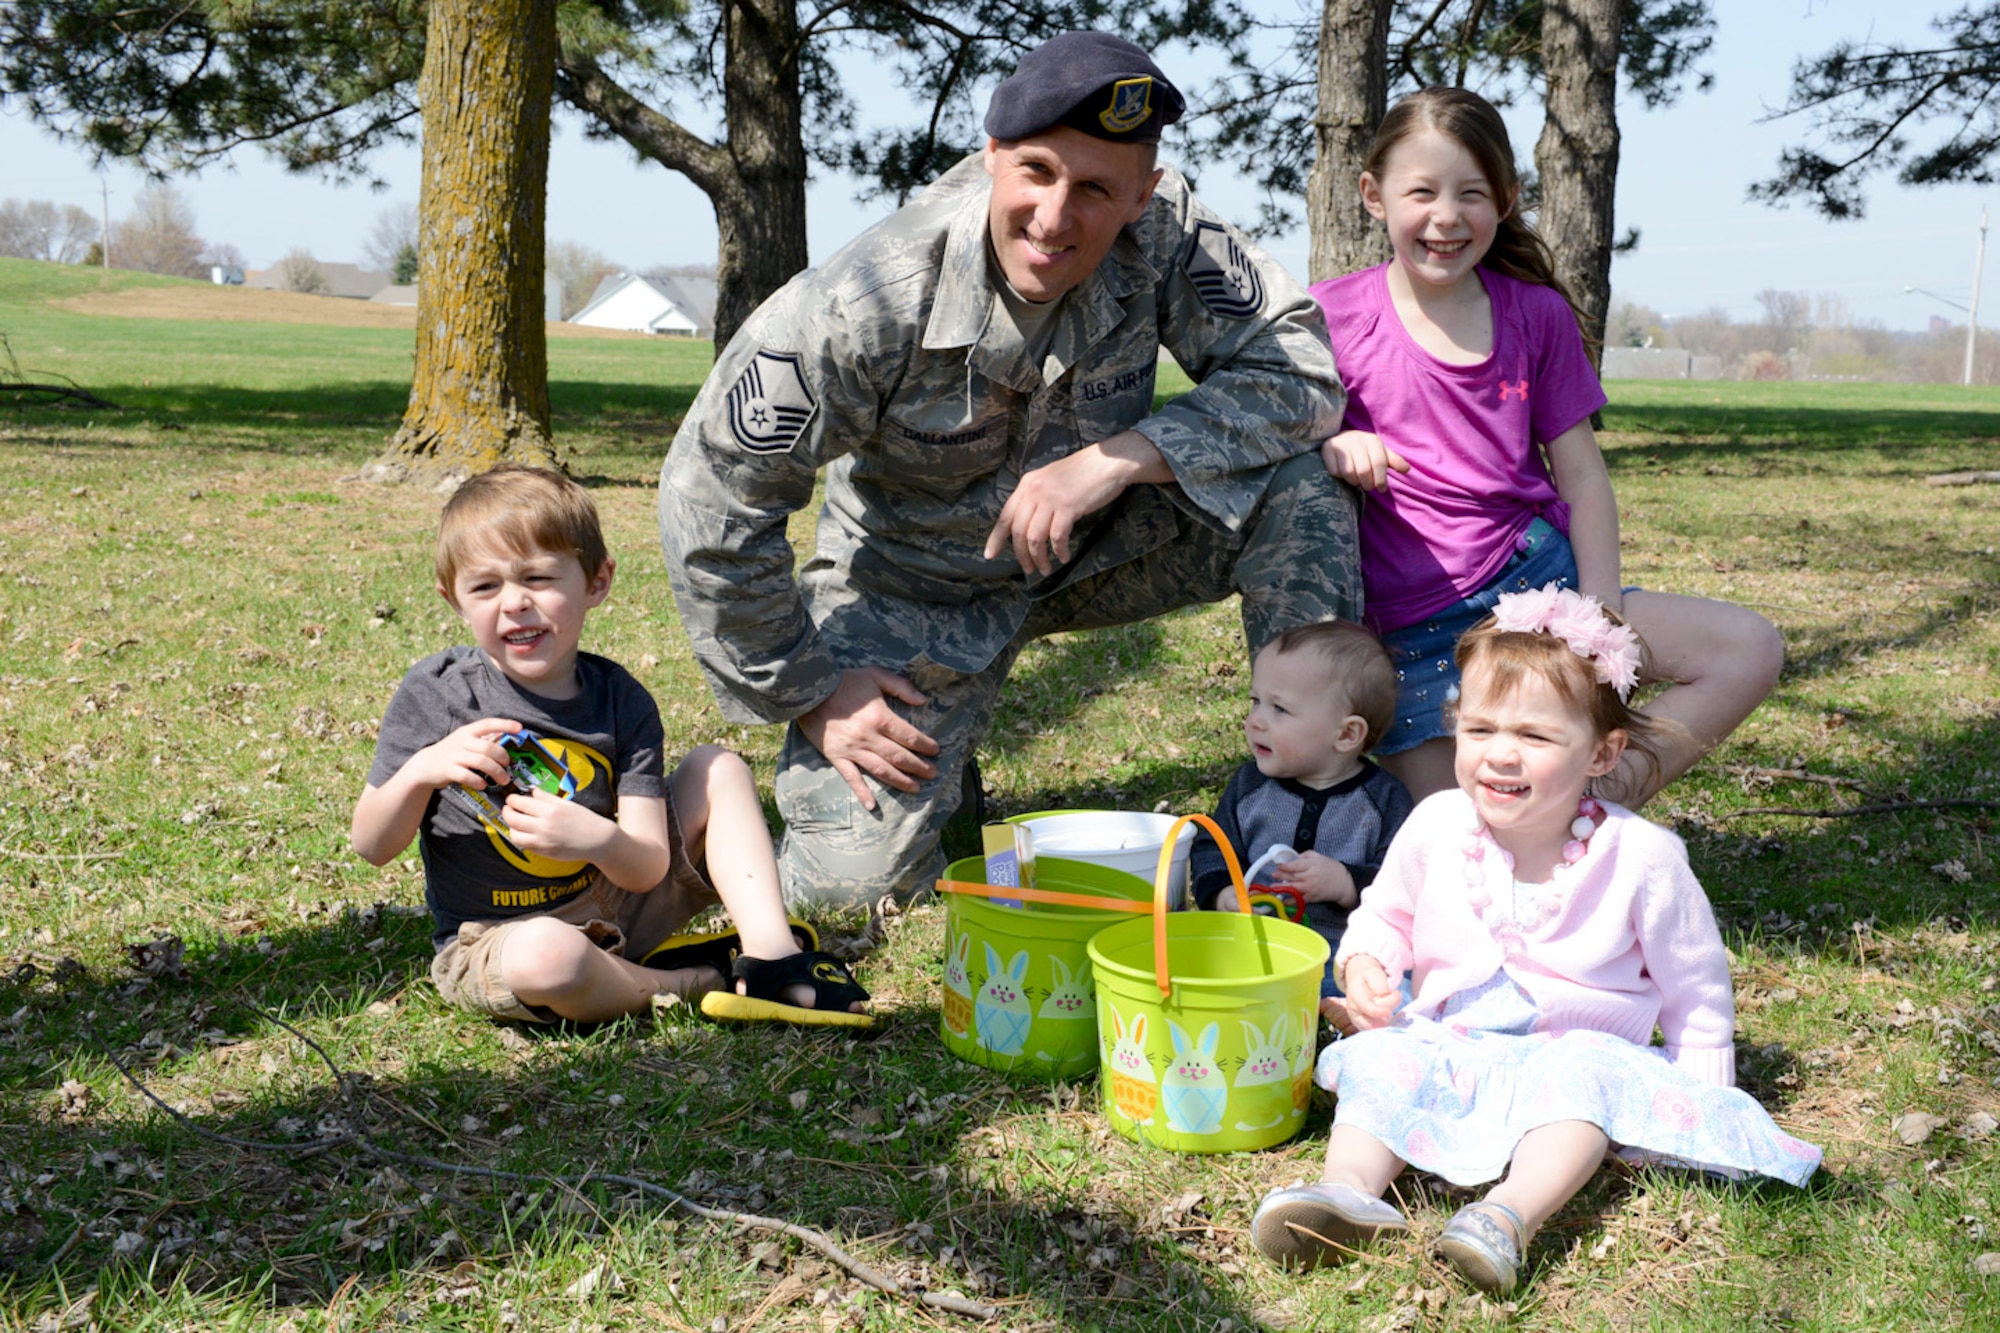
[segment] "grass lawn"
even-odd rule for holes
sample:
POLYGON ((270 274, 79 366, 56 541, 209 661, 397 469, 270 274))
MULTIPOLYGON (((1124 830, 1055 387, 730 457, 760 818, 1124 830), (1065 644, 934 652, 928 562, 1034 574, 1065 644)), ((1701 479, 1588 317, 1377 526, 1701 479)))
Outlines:
MULTIPOLYGON (((2000 488, 1926 486, 1928 474, 1996 467, 2000 391, 1939 386, 1614 383, 1603 437, 1623 512, 1627 582, 1749 603, 1784 631, 1790 660, 1776 694, 1738 735, 1646 812, 1684 836, 1736 957, 1740 1083, 1827 1160, 1806 1191, 1605 1170, 1535 1241, 1528 1285, 1504 1307, 1475 1296, 1427 1248, 1457 1201, 1444 1187, 1405 1178, 1416 1235, 1347 1267, 1297 1279, 1270 1270, 1247 1241, 1248 1218, 1266 1188, 1316 1173, 1329 1115, 1321 1105, 1296 1143, 1254 1155, 1174 1157, 1110 1134, 1095 1081, 1018 1084, 949 1057, 938 1039, 943 910, 901 915, 861 971, 886 1021, 872 1037, 724 1027, 677 1015, 580 1032, 523 1032, 449 1014, 434 994, 415 853, 378 872, 348 853, 345 834, 383 706, 408 663, 460 638, 427 573, 437 497, 352 480, 393 431, 407 391, 411 336, 400 330, 117 317, 63 304, 167 281, 0 260, 0 329, 25 372, 67 375, 122 410, 14 409, 0 393, 0 644, 0 1290, 0 1329, 923 1329, 970 1322, 872 1291, 796 1239, 694 1221, 619 1183, 565 1187, 391 1165, 336 1136, 503 1172, 617 1174, 819 1230, 897 1281, 995 1304, 999 1329, 1989 1329, 2000 1325, 2000 1167, 2000 944, 1993 811, 2000 798, 2000 488), (141 1097, 121 1064, 180 1116, 141 1097)), ((982 760, 998 814, 1071 806, 1208 812, 1238 762, 1246 675, 1232 607, 1038 644, 1023 657, 982 760)), ((587 642, 630 666, 660 699, 673 752, 714 739, 748 754, 767 783, 779 732, 724 723, 692 665, 657 554, 652 492, 662 454, 707 365, 707 345, 562 339, 549 346, 557 436, 598 500, 621 568, 587 642)))

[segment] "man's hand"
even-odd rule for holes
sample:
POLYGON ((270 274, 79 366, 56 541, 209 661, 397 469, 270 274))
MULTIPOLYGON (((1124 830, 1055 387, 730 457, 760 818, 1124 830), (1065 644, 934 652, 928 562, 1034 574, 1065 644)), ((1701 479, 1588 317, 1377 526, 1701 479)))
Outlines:
POLYGON ((1372 956, 1357 954, 1349 959, 1343 972, 1348 1012, 1359 1030, 1369 1030, 1384 1027, 1390 1023, 1401 998, 1400 990, 1391 984, 1383 965, 1372 956))
POLYGON ((896 713, 887 702, 889 695, 912 706, 924 703, 927 698, 906 678, 877 666, 845 670, 834 693, 796 721, 801 732, 832 764, 867 810, 873 810, 877 802, 863 775, 899 791, 915 792, 919 779, 934 778, 938 769, 927 759, 940 751, 936 741, 896 713))
POLYGON ((1111 503, 1128 487, 1137 483, 1164 484, 1173 480, 1171 469, 1153 442, 1137 431, 1127 430, 1025 474, 1003 507, 985 545, 984 557, 992 560, 1010 545, 1023 571, 1044 577, 1071 559, 1070 538, 1079 520, 1111 503))
POLYGON ((1359 895, 1350 872, 1344 864, 1315 851, 1307 851, 1290 861, 1270 867, 1274 883, 1298 890, 1307 902, 1326 902, 1342 908, 1351 909, 1358 904, 1359 895))
POLYGON ((1388 472, 1408 473, 1411 467, 1401 456, 1388 449, 1377 434, 1361 431, 1347 431, 1329 438, 1323 443, 1321 451, 1326 468, 1332 476, 1365 491, 1381 491, 1386 489, 1388 472))

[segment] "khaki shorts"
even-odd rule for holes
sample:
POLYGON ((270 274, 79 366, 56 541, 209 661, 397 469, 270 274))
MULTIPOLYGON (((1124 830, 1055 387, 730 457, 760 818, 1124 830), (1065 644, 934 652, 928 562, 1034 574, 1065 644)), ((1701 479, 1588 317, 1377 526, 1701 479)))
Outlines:
POLYGON ((500 920, 464 922, 455 937, 435 955, 431 969, 432 979, 449 1005, 490 1017, 541 1023, 556 1022, 557 1015, 545 1008, 522 1003, 501 980, 500 959, 508 934, 526 922, 552 918, 578 928, 605 952, 639 960, 677 933, 698 913, 720 902, 717 893, 688 853, 669 791, 666 806, 671 867, 663 882, 647 893, 625 891, 599 874, 589 887, 549 911, 500 920))

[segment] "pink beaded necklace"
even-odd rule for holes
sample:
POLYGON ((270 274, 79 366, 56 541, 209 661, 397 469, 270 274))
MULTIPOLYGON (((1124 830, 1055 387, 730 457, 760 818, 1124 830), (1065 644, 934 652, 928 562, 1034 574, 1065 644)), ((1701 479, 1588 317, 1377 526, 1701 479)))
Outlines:
MULTIPOLYGON (((1513 953, 1521 944, 1511 869, 1509 903, 1504 911, 1496 912, 1492 895, 1486 888, 1487 876, 1483 865, 1487 839, 1491 836, 1482 825, 1478 831, 1487 837, 1475 837, 1464 845, 1465 862, 1464 877, 1468 886, 1468 904, 1481 919, 1513 953)), ((1588 842, 1602 822, 1604 810, 1597 800, 1586 794, 1579 802, 1577 815, 1570 825, 1571 837, 1562 848, 1562 864, 1556 868, 1558 876, 1585 857, 1588 842)), ((1538 895, 1535 905, 1536 919, 1529 928, 1545 925, 1561 910, 1561 894, 1553 889, 1553 880, 1550 891, 1538 895)))

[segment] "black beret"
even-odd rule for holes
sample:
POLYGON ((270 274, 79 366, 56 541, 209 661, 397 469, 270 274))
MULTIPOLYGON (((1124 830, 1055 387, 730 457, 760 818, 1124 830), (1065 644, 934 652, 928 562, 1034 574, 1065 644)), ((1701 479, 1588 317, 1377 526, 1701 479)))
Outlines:
POLYGON ((1003 141, 1020 140, 1063 125, 1112 142, 1157 143, 1165 126, 1177 122, 1186 108, 1183 96, 1141 47, 1119 37, 1094 31, 1072 31, 1055 36, 1020 59, 1014 73, 994 90, 983 125, 989 137, 1003 141))

